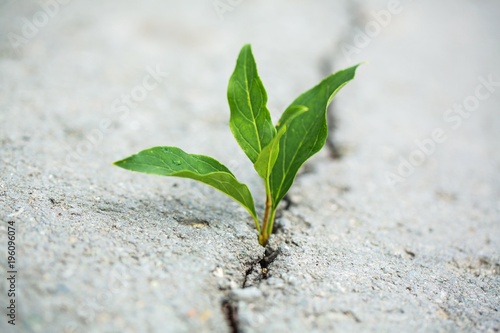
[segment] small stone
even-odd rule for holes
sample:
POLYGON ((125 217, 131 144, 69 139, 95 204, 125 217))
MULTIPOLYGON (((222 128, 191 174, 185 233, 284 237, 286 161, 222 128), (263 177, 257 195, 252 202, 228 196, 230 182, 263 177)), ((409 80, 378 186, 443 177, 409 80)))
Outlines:
POLYGON ((224 276, 224 272, 222 268, 221 267, 217 267, 213 272, 213 275, 216 277, 223 278, 224 276))

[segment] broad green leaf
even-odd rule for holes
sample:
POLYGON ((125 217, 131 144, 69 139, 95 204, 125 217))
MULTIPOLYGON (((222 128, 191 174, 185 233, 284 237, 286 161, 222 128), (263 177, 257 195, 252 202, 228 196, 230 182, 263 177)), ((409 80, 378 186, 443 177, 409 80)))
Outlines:
POLYGON ((316 86, 299 96, 287 109, 282 115, 277 127, 278 131, 286 124, 287 129, 281 138, 278 157, 270 176, 270 187, 273 200, 273 208, 276 208, 280 201, 288 191, 292 184, 299 169, 305 161, 320 150, 325 144, 328 133, 327 120, 326 113, 327 107, 337 92, 354 77, 357 66, 355 66, 335 73, 327 77, 316 86), (293 112, 292 107, 296 105, 302 105, 308 108, 307 112, 293 119, 289 120, 293 112))
POLYGON ((241 50, 237 62, 236 67, 229 81, 227 96, 230 108, 230 128, 239 145, 252 162, 255 163, 262 149, 267 146, 272 139, 276 135, 276 130, 272 123, 270 113, 266 106, 267 100, 267 95, 263 84, 258 75, 256 64, 251 49, 250 45, 245 45, 241 50))
POLYGON ((215 188, 226 194, 244 206, 249 212, 255 220, 258 220, 255 210, 253 198, 247 186, 238 182, 233 174, 226 167, 216 160, 210 157, 201 155, 189 154, 178 148, 165 146, 147 149, 129 157, 114 163, 116 165, 125 169, 151 174, 166 176, 173 176, 193 179, 202 182, 215 188))
POLYGON ((269 176, 273 168, 278 157, 279 149, 279 143, 281 138, 286 131, 286 123, 308 110, 307 107, 302 106, 298 105, 293 105, 295 106, 291 106, 287 119, 283 120, 284 122, 280 129, 270 143, 262 150, 254 164, 255 169, 260 176, 265 180, 267 185, 269 176))

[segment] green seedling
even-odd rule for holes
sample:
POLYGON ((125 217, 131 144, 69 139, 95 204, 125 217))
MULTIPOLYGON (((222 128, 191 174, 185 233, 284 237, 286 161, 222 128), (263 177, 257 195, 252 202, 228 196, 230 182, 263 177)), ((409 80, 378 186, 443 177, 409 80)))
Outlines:
POLYGON ((328 76, 316 86, 296 98, 284 112, 275 126, 272 121, 267 105, 267 94, 258 73, 250 45, 245 45, 240 52, 235 69, 229 81, 227 94, 230 110, 230 128, 237 142, 253 164, 255 169, 264 182, 266 192, 265 207, 261 223, 256 211, 253 198, 247 186, 239 182, 230 170, 212 157, 187 153, 176 147, 165 146, 149 148, 113 164, 126 169, 156 175, 190 178, 212 186, 239 202, 252 216, 259 235, 258 240, 261 245, 265 246, 272 232, 276 212, 278 205, 290 188, 301 165, 324 146, 328 133, 326 112, 329 104, 337 92, 354 77, 357 66, 351 67, 328 76))

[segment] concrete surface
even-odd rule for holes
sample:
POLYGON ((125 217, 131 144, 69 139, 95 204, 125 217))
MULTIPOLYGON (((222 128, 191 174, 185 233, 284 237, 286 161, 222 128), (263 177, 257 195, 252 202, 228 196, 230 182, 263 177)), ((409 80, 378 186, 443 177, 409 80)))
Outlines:
POLYGON ((58 6, 44 7, 48 2, 0 2, 0 155, 1 307, 7 306, 7 221, 15 221, 17 230, 17 318, 15 328, 2 315, 0 332, 498 332, 500 328, 500 114, 500 30, 498 1, 314 1, 198 1, 109 1, 61 1, 58 6), (289 206, 283 210, 266 253, 258 244, 251 220, 241 207, 218 192, 188 180, 156 177, 126 172, 110 165, 115 160, 153 145, 176 145, 190 152, 212 155, 226 164, 262 198, 261 184, 230 134, 225 89, 241 45, 251 42, 275 120, 291 100, 332 71, 366 60, 354 81, 340 93, 333 106, 336 130, 330 134, 342 156, 333 160, 326 149, 307 163, 289 195, 289 206))

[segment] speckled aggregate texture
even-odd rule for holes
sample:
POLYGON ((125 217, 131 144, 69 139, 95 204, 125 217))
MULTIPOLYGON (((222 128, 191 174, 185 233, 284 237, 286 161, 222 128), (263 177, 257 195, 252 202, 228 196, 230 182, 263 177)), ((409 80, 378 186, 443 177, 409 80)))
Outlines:
POLYGON ((278 1, 61 1, 0 2, 0 253, 0 307, 7 307, 7 221, 15 221, 18 277, 16 287, 17 317, 13 327, 2 314, 0 332, 430 332, 500 332, 500 45, 499 1, 278 1), (230 134, 226 87, 241 45, 251 42, 274 120, 295 97, 333 71, 364 61, 355 80, 340 92, 329 112, 335 123, 329 136, 342 156, 334 159, 326 148, 304 166, 280 212, 267 252, 259 245, 252 221, 245 210, 219 192, 192 181, 132 173, 112 166, 112 162, 148 147, 172 144, 192 153, 212 155, 228 166, 255 194, 259 213, 264 208, 262 183, 230 134))

